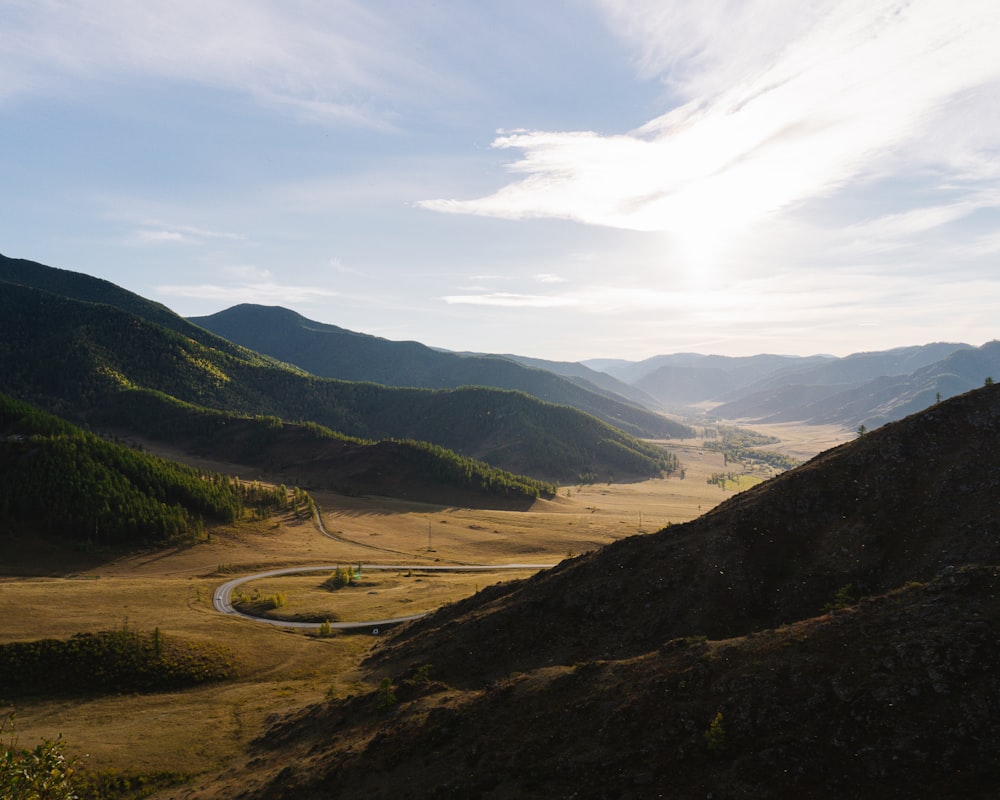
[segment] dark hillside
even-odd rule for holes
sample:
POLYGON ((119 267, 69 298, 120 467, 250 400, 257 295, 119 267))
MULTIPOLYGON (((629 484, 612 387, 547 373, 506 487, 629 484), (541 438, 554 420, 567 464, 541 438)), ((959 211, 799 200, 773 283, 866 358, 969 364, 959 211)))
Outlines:
POLYGON ((468 684, 550 664, 571 664, 581 659, 633 657, 678 636, 701 635, 722 638, 813 616, 847 584, 857 596, 885 592, 912 580, 927 581, 947 568, 967 564, 1000 564, 1000 447, 1000 387, 992 386, 953 399, 827 452, 800 467, 738 495, 692 523, 670 527, 654 535, 626 539, 542 573, 526 583, 488 590, 407 627, 372 662, 401 668, 410 663, 434 662, 445 680, 468 684))
POLYGON ((633 435, 648 438, 668 438, 692 434, 686 427, 595 386, 586 387, 548 371, 527 366, 507 357, 457 354, 433 349, 414 341, 397 342, 310 320, 288 309, 243 304, 209 316, 192 318, 190 321, 243 346, 295 365, 317 376, 353 381, 371 382, 389 386, 447 389, 469 386, 480 386, 520 391, 547 402, 570 406, 592 415, 633 435))
POLYGON ((401 629, 368 660, 375 679, 387 681, 379 691, 308 707, 271 726, 251 747, 245 771, 221 777, 214 796, 250 785, 253 800, 356 797, 655 798, 993 798, 1000 772, 996 746, 1000 738, 1000 514, 996 502, 1000 489, 1000 387, 987 386, 850 442, 731 500, 696 521, 616 543, 522 582, 495 586, 401 629))
POLYGON ((793 625, 719 642, 672 641, 635 658, 619 661, 582 661, 573 666, 508 677, 478 691, 456 696, 439 685, 402 682, 396 687, 399 703, 389 713, 377 714, 372 696, 312 707, 271 728, 250 751, 257 764, 271 767, 265 786, 249 795, 256 800, 368 797, 601 798, 764 798, 894 800, 917 798, 994 798, 1000 770, 995 748, 1000 736, 1000 673, 993 667, 1000 656, 1000 570, 985 567, 965 569, 793 625))
POLYGON ((22 259, 12 259, 0 254, 0 291, 4 290, 1 284, 6 283, 40 290, 56 297, 113 307, 187 336, 197 338, 212 347, 229 352, 238 353, 242 357, 251 357, 251 352, 235 346, 220 337, 208 335, 163 305, 146 299, 105 280, 64 269, 59 269, 22 259))

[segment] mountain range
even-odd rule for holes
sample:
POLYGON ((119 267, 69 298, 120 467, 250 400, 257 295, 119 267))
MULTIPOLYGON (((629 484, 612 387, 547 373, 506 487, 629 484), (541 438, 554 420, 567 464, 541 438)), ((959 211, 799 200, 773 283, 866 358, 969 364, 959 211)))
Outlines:
MULTIPOLYGON (((271 417, 285 423, 315 423, 341 436, 370 442, 396 440, 428 442, 490 466, 548 482, 657 476, 676 468, 676 457, 578 409, 544 401, 523 392, 478 385, 438 390, 323 378, 224 339, 158 305, 102 280, 22 260, 0 257, 0 390, 82 425, 160 440, 190 451, 202 447, 204 412, 242 415, 249 420, 239 427, 257 427, 275 435, 271 417)), ((381 468, 365 464, 363 454, 374 456, 377 450, 353 448, 351 459, 334 472, 332 488, 368 491, 381 468)), ((234 435, 227 447, 238 450, 241 464, 272 470, 277 464, 269 453, 255 451, 234 435)), ((450 473, 442 470, 420 470, 408 490, 403 479, 382 482, 407 496, 427 490, 427 474, 450 473)), ((683 426, 639 409, 651 421, 663 419, 661 433, 689 431, 683 426)), ((315 452, 298 459, 285 448, 282 463, 315 462, 315 452)), ((424 448, 421 464, 434 453, 424 448)))
POLYGON ((243 304, 209 316, 191 318, 190 321, 233 342, 301 368, 315 375, 351 381, 365 381, 389 386, 446 389, 468 386, 483 386, 520 391, 544 401, 577 408, 637 437, 662 439, 690 433, 679 423, 633 402, 624 395, 635 393, 627 385, 583 368, 571 376, 528 365, 511 357, 454 353, 430 348, 417 342, 396 342, 310 320, 285 308, 243 304))
POLYGON ((1000 371, 1000 343, 990 342, 978 348, 959 343, 936 343, 853 354, 845 357, 821 356, 797 357, 763 354, 744 358, 686 353, 654 356, 641 362, 599 360, 584 362, 556 362, 512 354, 498 355, 452 352, 430 348, 416 342, 395 342, 310 320, 285 308, 241 304, 210 316, 191 318, 193 322, 236 343, 326 377, 441 389, 476 384, 521 391, 544 400, 574 407, 641 438, 676 438, 692 435, 661 412, 671 412, 690 421, 723 419, 765 423, 790 422, 874 428, 982 384, 985 378, 1000 371))
POLYGON ((841 358, 820 355, 805 357, 766 355, 734 357, 688 353, 656 356, 639 362, 606 359, 583 362, 594 369, 600 369, 657 400, 651 408, 667 409, 687 415, 706 414, 713 418, 765 423, 798 422, 872 428, 904 417, 931 404, 982 385, 985 379, 1000 372, 1000 343, 994 341, 977 348, 967 344, 939 343, 852 354, 841 358))

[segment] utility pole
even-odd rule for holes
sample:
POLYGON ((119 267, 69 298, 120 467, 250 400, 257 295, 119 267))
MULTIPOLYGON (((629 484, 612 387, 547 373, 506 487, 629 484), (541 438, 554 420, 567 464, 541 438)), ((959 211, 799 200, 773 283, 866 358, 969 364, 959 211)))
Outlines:
POLYGON ((433 552, 432 541, 432 535, 431 524, 428 520, 428 552, 433 552))

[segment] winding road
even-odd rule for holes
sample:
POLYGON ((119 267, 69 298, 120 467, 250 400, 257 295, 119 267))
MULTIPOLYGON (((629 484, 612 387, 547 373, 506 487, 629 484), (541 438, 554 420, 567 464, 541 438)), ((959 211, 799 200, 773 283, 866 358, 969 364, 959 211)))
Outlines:
MULTIPOLYGON (((344 564, 334 565, 305 566, 270 570, 233 579, 217 587, 213 595, 213 606, 218 612, 265 624, 286 628, 317 630, 325 623, 287 621, 254 616, 239 611, 232 605, 231 598, 233 590, 242 584, 254 580, 292 574, 315 572, 331 572, 344 564)), ((362 571, 387 570, 399 571, 406 570, 444 572, 494 572, 508 570, 543 569, 551 568, 553 564, 522 564, 495 565, 373 565, 361 564, 362 571)), ((375 634, 383 627, 410 621, 426 616, 432 612, 424 612, 420 614, 376 620, 349 622, 328 622, 330 629, 348 630, 369 629, 375 634)))

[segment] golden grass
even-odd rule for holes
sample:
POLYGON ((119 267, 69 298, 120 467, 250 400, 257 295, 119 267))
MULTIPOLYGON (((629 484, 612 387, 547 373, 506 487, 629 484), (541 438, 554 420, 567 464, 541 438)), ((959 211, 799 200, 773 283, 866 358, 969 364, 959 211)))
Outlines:
MULTIPOLYGON (((17 735, 24 745, 61 735, 70 753, 81 757, 84 769, 197 774, 217 771, 240 756, 246 744, 264 729, 266 719, 322 698, 329 691, 347 695, 363 688, 357 666, 376 638, 367 633, 319 638, 217 614, 210 605, 214 589, 230 577, 283 566, 337 564, 553 563, 624 537, 692 519, 735 493, 706 483, 712 472, 735 470, 717 453, 701 449, 698 441, 670 442, 682 461, 686 477, 625 484, 562 487, 554 500, 540 501, 527 512, 488 511, 435 507, 378 498, 347 498, 315 491, 329 537, 321 535, 310 520, 287 518, 214 530, 209 543, 126 556, 107 563, 86 562, 60 551, 50 560, 43 545, 30 550, 34 564, 5 558, 0 564, 0 576, 0 642, 55 637, 128 626, 145 631, 158 627, 166 634, 214 641, 235 651, 241 671, 238 680, 176 693, 18 703, 17 710, 17 735), (19 577, 31 575, 61 573, 64 577, 19 577)), ((364 574, 365 585, 332 592, 319 589, 323 573, 256 581, 243 588, 286 593, 285 613, 330 613, 347 620, 420 612, 465 597, 493 582, 515 578, 509 573, 426 575, 402 571, 364 574)), ((808 429, 791 427, 783 435, 800 458, 808 449, 808 429)), ((227 471, 247 477, 258 477, 231 465, 227 471)), ((0 539, 5 555, 18 551, 0 539)), ((833 433, 823 430, 823 445, 833 433)))

